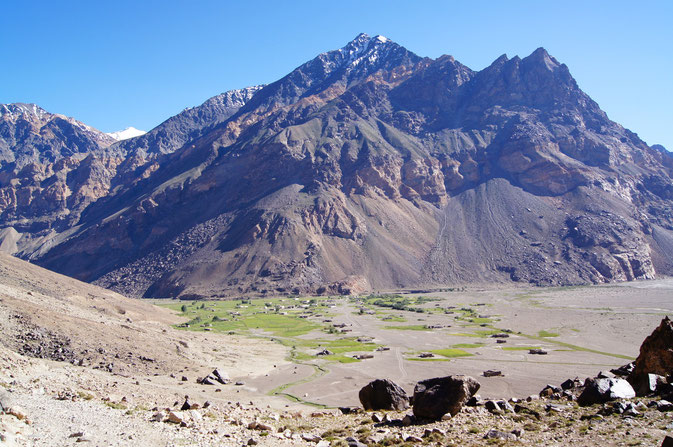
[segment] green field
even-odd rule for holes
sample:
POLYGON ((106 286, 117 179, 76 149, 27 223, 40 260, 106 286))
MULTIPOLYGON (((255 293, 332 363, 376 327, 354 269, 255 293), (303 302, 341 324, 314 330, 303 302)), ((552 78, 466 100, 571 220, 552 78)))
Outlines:
POLYGON ((445 349, 430 350, 431 353, 442 356, 443 357, 450 358, 465 357, 474 355, 470 353, 461 349, 453 348, 449 348, 445 349))
POLYGON ((331 325, 322 321, 329 316, 328 298, 299 299, 295 298, 278 298, 276 299, 243 299, 231 301, 210 301, 174 302, 161 305, 174 310, 190 319, 188 323, 175 326, 180 329, 195 331, 210 331, 220 333, 267 337, 290 348, 290 359, 297 362, 311 361, 320 359, 330 362, 348 363, 360 361, 346 354, 356 352, 370 352, 380 346, 376 344, 359 342, 353 337, 340 337, 331 325), (323 337, 306 339, 301 337, 315 331, 327 332, 323 337), (315 354, 325 348, 334 354, 321 356, 315 354))

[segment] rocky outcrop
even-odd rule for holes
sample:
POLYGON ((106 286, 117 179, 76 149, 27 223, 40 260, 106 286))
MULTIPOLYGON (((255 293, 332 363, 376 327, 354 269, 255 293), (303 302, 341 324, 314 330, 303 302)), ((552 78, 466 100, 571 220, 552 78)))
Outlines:
POLYGON ((473 378, 469 376, 462 376, 458 375, 429 379, 418 382, 414 390, 413 401, 413 413, 416 418, 432 420, 440 420, 445 414, 450 413, 453 417, 460 411, 463 406, 480 388, 480 384, 473 378))
POLYGON ((596 379, 587 379, 584 384, 584 389, 577 399, 580 405, 586 406, 618 399, 629 399, 636 396, 635 392, 629 382, 624 379, 598 378, 596 379))
POLYGON ((405 391, 395 383, 388 379, 377 379, 364 386, 359 392, 359 398, 362 405, 365 410, 393 410, 400 411, 409 408, 409 400, 405 391))
POLYGON ((633 370, 628 377, 629 382, 633 385, 639 395, 646 395, 652 392, 656 391, 658 382, 659 384, 667 382, 673 372, 673 323, 667 316, 662 320, 660 324, 644 341, 641 346, 639 355, 635 362, 633 370))

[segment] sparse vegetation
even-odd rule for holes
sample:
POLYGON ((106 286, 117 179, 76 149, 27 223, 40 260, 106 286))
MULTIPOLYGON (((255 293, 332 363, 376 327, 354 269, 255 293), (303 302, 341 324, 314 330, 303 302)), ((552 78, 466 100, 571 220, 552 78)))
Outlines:
POLYGON ((558 337, 559 335, 558 333, 552 332, 545 330, 540 330, 537 335, 544 338, 558 337))
POLYGON ((450 358, 471 356, 474 355, 461 349, 449 348, 445 349, 430 350, 429 352, 443 357, 450 358))

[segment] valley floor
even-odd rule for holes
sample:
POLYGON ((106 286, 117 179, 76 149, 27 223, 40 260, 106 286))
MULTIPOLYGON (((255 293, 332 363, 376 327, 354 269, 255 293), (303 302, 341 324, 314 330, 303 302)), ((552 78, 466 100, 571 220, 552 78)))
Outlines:
POLYGON ((651 399, 643 399, 637 416, 613 414, 596 417, 602 406, 580 408, 574 402, 538 400, 523 404, 532 412, 491 414, 482 407, 467 407, 451 420, 405 427, 398 423, 405 413, 389 413, 389 422, 374 423, 369 413, 342 415, 334 406, 358 406, 357 391, 371 379, 389 377, 410 392, 417 380, 448 374, 469 374, 481 382, 480 396, 494 398, 524 397, 538 392, 548 383, 556 385, 568 378, 594 376, 637 357, 639 345, 665 315, 673 313, 673 281, 666 280, 593 287, 546 289, 502 289, 478 288, 422 294, 387 294, 358 298, 283 298, 223 303, 160 303, 177 313, 63 277, 4 256, 0 260, 0 430, 5 445, 61 446, 86 441, 92 445, 108 446, 313 445, 347 445, 349 435, 371 444, 406 445, 481 445, 506 441, 483 439, 489 429, 524 431, 518 442, 527 445, 659 445, 673 423, 671 415, 647 406, 651 399), (225 385, 203 385, 196 382, 215 368, 229 373, 233 382, 225 385), (486 369, 499 369, 504 376, 483 377, 486 369), (194 409, 180 411, 187 394, 194 409), (547 355, 529 354, 531 348, 546 350, 547 355), (357 354, 371 354, 373 358, 353 359, 357 354), (333 354, 316 355, 323 347, 333 354), (190 320, 190 328, 177 328, 190 320), (563 405, 552 410, 548 403, 563 405))

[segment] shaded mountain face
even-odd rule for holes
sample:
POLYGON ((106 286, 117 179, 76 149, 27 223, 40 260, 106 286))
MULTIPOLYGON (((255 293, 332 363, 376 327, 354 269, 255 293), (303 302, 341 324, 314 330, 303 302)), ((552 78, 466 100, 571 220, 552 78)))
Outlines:
POLYGON ((609 120, 594 101, 581 91, 567 68, 540 48, 524 59, 501 57, 483 71, 474 72, 448 55, 434 60, 419 57, 386 38, 361 35, 341 49, 322 54, 276 82, 257 90, 224 119, 198 121, 192 113, 184 125, 167 125, 168 139, 159 131, 111 146, 93 158, 120 160, 105 194, 85 207, 68 228, 31 231, 13 229, 18 254, 52 269, 138 297, 210 297, 249 293, 351 293, 359 291, 486 282, 520 281, 542 285, 579 284, 650 278, 673 272, 673 158, 646 145, 637 135, 609 120))

